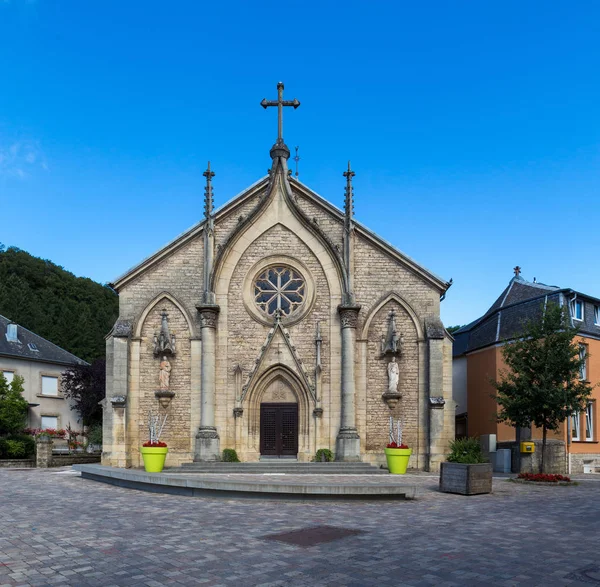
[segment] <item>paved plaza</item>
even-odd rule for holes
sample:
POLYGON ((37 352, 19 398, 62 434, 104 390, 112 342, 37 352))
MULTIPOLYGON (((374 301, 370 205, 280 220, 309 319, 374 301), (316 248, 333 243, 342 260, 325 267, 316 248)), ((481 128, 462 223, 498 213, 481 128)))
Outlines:
POLYGON ((419 484, 419 498, 413 501, 271 501, 263 499, 192 498, 147 493, 84 480, 69 469, 0 470, 0 585, 60 586, 117 586, 260 585, 264 586, 343 585, 351 586, 502 585, 600 585, 600 480, 587 480, 575 487, 536 487, 495 479, 493 495, 464 497, 437 493, 437 477, 424 474, 407 476, 407 482, 419 484))

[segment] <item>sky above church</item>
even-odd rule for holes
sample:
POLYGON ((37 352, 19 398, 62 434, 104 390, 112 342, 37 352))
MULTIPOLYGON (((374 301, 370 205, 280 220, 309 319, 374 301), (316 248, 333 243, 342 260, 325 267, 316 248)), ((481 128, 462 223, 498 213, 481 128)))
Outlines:
POLYGON ((600 5, 597 1, 407 2, 219 2, 128 0, 0 0, 0 242, 51 260, 78 275, 108 283, 202 218, 204 171, 210 158, 217 206, 223 204, 266 173, 277 128, 275 109, 262 110, 260 100, 276 98, 276 82, 285 82, 285 99, 299 98, 301 107, 284 113, 284 138, 292 150, 298 145, 300 180, 338 206, 342 206, 347 160, 353 161, 357 219, 440 277, 455 280, 441 308, 446 325, 467 323, 482 314, 505 287, 518 263, 526 279, 573 288, 600 297, 600 5))

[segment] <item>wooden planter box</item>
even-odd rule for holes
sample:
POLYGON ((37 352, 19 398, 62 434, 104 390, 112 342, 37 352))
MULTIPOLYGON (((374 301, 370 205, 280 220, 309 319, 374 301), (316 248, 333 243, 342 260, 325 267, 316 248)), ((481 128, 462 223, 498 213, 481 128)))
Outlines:
POLYGON ((476 464, 466 464, 445 462, 441 464, 440 477, 440 491, 450 493, 465 495, 483 494, 492 492, 492 467, 491 463, 476 464))

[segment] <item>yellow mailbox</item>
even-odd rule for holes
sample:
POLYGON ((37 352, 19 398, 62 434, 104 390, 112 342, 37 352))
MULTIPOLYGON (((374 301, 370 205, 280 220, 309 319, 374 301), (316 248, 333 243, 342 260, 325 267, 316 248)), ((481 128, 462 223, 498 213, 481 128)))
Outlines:
POLYGON ((527 441, 525 442, 521 442, 520 445, 520 452, 523 453, 534 453, 535 451, 535 446, 534 442, 527 441))

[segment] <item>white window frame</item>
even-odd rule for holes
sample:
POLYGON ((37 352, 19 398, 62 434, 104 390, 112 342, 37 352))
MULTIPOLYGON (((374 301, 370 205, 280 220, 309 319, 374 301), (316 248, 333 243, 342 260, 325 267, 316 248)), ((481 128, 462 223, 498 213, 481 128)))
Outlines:
POLYGON ((580 441, 580 424, 581 420, 579 411, 571 413, 571 441, 580 441))
POLYGON ((580 380, 585 381, 587 380, 587 345, 583 343, 579 343, 579 358, 584 360, 580 367, 580 371, 579 376, 580 380))
POLYGON ((596 325, 600 326, 600 305, 596 305, 595 307, 594 305, 594 311, 595 321, 594 319, 595 325, 596 325))
POLYGON ((16 374, 16 372, 12 370, 2 370, 2 372, 9 385, 13 381, 16 374), (6 376, 9 375, 10 375, 10 379, 6 376))
POLYGON ((58 430, 59 428, 60 423, 59 421, 59 417, 54 415, 41 415, 40 425, 42 429, 53 429, 58 430), (52 418, 56 420, 56 426, 44 426, 43 421, 44 423, 44 418, 52 418))
POLYGON ((594 402, 589 402, 586 407, 585 414, 585 433, 586 435, 585 440, 588 442, 594 442, 594 423, 593 419, 594 415, 594 402))
POLYGON ((571 307, 572 319, 581 322, 584 320, 584 304, 583 300, 573 300, 571 303, 571 307), (581 318, 577 318, 577 310, 578 304, 581 308, 581 318))
POLYGON ((60 390, 60 383, 58 375, 45 374, 41 374, 41 386, 40 395, 47 397, 61 397, 60 390), (56 393, 46 393, 44 389, 44 379, 52 379, 56 380, 56 393))

